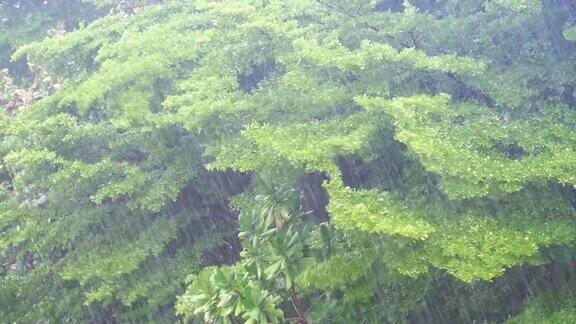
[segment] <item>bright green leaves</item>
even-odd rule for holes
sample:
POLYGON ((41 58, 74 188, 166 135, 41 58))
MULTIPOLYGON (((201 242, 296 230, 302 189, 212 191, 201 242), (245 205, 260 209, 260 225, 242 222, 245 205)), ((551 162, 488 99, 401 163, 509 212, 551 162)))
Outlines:
POLYGON ((537 241, 532 238, 529 234, 504 228, 496 222, 486 219, 465 216, 455 224, 448 224, 442 228, 442 234, 432 239, 432 242, 427 251, 431 261, 434 265, 445 269, 463 281, 470 282, 477 279, 488 280, 501 276, 508 267, 521 263, 538 253, 537 241))
MULTIPOLYGON (((62 277, 67 280, 77 280, 82 283, 86 283, 93 278, 97 278, 103 281, 105 286, 111 281, 119 279, 122 275, 130 273, 138 268, 140 263, 151 255, 158 255, 163 250, 166 243, 173 238, 176 230, 176 225, 173 221, 165 220, 159 220, 148 229, 131 242, 125 242, 124 246, 120 249, 111 251, 106 249, 101 251, 95 250, 90 252, 86 255, 80 257, 76 260, 72 260, 62 269, 62 277)), ((94 296, 90 295, 87 301, 102 300, 94 298, 100 294, 96 292, 94 296)), ((110 288, 98 288, 109 290, 110 288)))
POLYGON ((174 258, 156 257, 150 257, 141 265, 141 269, 137 270, 132 276, 123 276, 121 281, 116 283, 120 288, 115 292, 116 296, 124 304, 128 306, 132 305, 136 305, 141 298, 146 298, 149 304, 156 305, 160 307, 165 300, 173 297, 173 291, 179 289, 182 284, 192 271, 199 269, 203 266, 203 258, 202 253, 217 246, 222 238, 216 234, 209 237, 198 238, 194 246, 180 249, 174 258))
POLYGON ((464 58, 453 55, 433 56, 431 57, 419 50, 410 48, 399 51, 387 44, 375 43, 366 40, 361 43, 359 49, 352 51, 343 46, 338 40, 338 34, 332 34, 321 45, 317 40, 298 39, 293 42, 295 49, 295 59, 309 60, 321 66, 328 67, 334 67, 343 70, 362 70, 382 66, 380 65, 403 64, 418 70, 426 70, 459 73, 466 74, 481 74, 485 67, 484 62, 468 58, 464 58))
POLYGON ((260 288, 247 274, 242 267, 234 266, 224 266, 222 267, 208 267, 202 270, 199 274, 192 276, 189 280, 191 284, 185 294, 179 298, 176 309, 179 314, 190 316, 195 315, 207 322, 232 323, 232 316, 241 318, 247 323, 278 323, 284 313, 278 308, 279 298, 260 288))
POLYGON ((168 4, 164 6, 150 7, 136 15, 127 15, 119 14, 106 16, 95 21, 89 25, 61 36, 52 37, 39 42, 31 43, 21 47, 11 56, 13 60, 19 59, 25 56, 33 64, 56 74, 69 76, 76 78, 78 73, 92 68, 93 51, 97 51, 104 45, 114 43, 122 33, 127 31, 145 29, 158 23, 164 22, 167 17, 182 9, 181 5, 168 4))
POLYGON ((525 192, 514 194, 510 200, 502 203, 513 207, 499 209, 496 217, 488 215, 484 210, 485 206, 477 207, 470 206, 465 214, 460 214, 448 206, 436 205, 429 200, 423 206, 415 202, 409 206, 401 202, 392 193, 380 193, 373 189, 369 190, 344 188, 335 182, 325 183, 330 199, 327 209, 330 213, 335 226, 345 230, 359 230, 366 233, 374 233, 380 235, 387 242, 383 249, 383 258, 387 266, 401 274, 411 277, 418 277, 428 272, 430 265, 444 269, 462 281, 489 280, 502 276, 509 267, 524 263, 539 262, 541 248, 557 245, 574 245, 576 235, 574 213, 566 202, 551 197, 540 200, 525 192), (519 208, 521 201, 533 201, 519 208))
POLYGON ((490 216, 485 212, 485 207, 471 208, 467 214, 448 216, 445 211, 438 210, 438 230, 425 244, 426 258, 435 266, 445 269, 461 280, 468 282, 476 280, 490 280, 503 275, 507 268, 524 263, 541 263, 540 248, 558 245, 573 246, 576 242, 576 236, 574 212, 566 202, 552 197, 538 199, 526 192, 520 192, 511 195, 509 199, 502 201, 502 205, 496 215, 490 216), (524 207, 520 201, 524 201, 524 207))
POLYGON ((293 124, 286 127, 274 127, 270 125, 256 126, 258 125, 249 126, 243 131, 241 139, 232 141, 224 141, 217 153, 213 153, 217 158, 211 167, 220 169, 229 168, 237 170, 263 170, 280 167, 283 163, 287 162, 296 167, 304 167, 310 171, 333 171, 335 160, 338 156, 360 153, 377 129, 376 119, 367 114, 357 114, 346 118, 335 119, 327 122, 293 124))
MULTIPOLYGON (((246 102, 237 80, 237 72, 225 67, 226 62, 219 56, 209 55, 203 59, 203 65, 195 69, 188 77, 177 84, 178 93, 167 97, 162 104, 168 114, 159 114, 165 118, 164 124, 179 123, 187 130, 197 132, 213 132, 220 133, 220 127, 214 127, 211 123, 226 123, 231 118, 240 118, 239 113, 247 109, 246 102)), ((232 123, 231 130, 239 126, 232 123)))
POLYGON ((124 196, 132 197, 134 201, 129 205, 133 208, 142 208, 158 211, 168 202, 176 199, 180 191, 197 173, 200 164, 199 157, 190 153, 195 151, 188 140, 182 140, 181 146, 173 147, 172 141, 178 130, 164 129, 158 132, 161 136, 154 137, 151 133, 131 133, 131 142, 127 143, 122 138, 111 141, 104 136, 118 132, 108 125, 100 124, 89 124, 81 126, 67 115, 58 115, 40 124, 33 132, 17 128, 10 129, 10 141, 14 150, 18 145, 27 146, 29 142, 38 147, 54 147, 60 154, 46 150, 35 150, 25 149, 11 152, 4 158, 8 168, 14 173, 17 187, 23 189, 31 185, 34 190, 48 190, 62 193, 69 190, 70 186, 91 196, 93 202, 100 204, 107 198, 115 200, 124 196), (91 142, 93 151, 80 157, 82 161, 73 159, 80 153, 74 151, 77 147, 91 142), (107 157, 93 163, 82 160, 97 160, 102 151, 111 147, 115 148, 117 156, 107 157), (56 145, 58 132, 51 132, 49 136, 44 136, 49 126, 58 127, 62 134, 59 145, 56 145), (167 158, 173 162, 168 166, 162 166, 167 158), (38 180, 34 182, 31 177, 38 180))
POLYGON ((455 198, 484 197, 494 190, 513 192, 532 182, 541 183, 553 179, 561 183, 572 184, 576 183, 576 154, 574 150, 576 139, 570 130, 574 125, 574 117, 572 112, 566 111, 562 112, 563 118, 557 114, 561 111, 556 107, 549 107, 539 116, 535 116, 530 119, 511 119, 505 112, 503 117, 491 111, 473 104, 450 105, 448 96, 416 96, 390 100, 363 97, 358 98, 358 102, 371 110, 380 108, 392 117, 397 130, 396 138, 407 145, 411 151, 417 154, 427 170, 442 175, 444 183, 442 187, 446 193, 455 198))
POLYGON ((375 190, 355 190, 338 185, 335 183, 330 183, 326 185, 330 198, 330 202, 327 208, 331 215, 335 225, 344 229, 356 229, 368 232, 393 236, 397 235, 417 239, 424 239, 435 231, 434 227, 426 221, 419 213, 415 213, 410 207, 398 201, 389 193, 380 193, 375 190))
POLYGON ((119 176, 119 179, 108 184, 102 187, 91 197, 92 201, 100 204, 107 198, 115 200, 124 196, 133 197, 134 201, 128 205, 133 209, 142 208, 154 211, 160 211, 168 202, 176 200, 182 188, 193 178, 195 174, 194 170, 190 170, 182 161, 178 161, 164 170, 151 170, 146 172, 136 167, 126 166, 124 174, 119 176))
POLYGON ((306 267, 298 276, 298 283, 305 288, 311 287, 322 290, 333 290, 341 288, 351 284, 360 279, 370 272, 370 268, 375 258, 373 251, 361 249, 354 249, 354 250, 336 254, 323 261, 312 263, 306 267))

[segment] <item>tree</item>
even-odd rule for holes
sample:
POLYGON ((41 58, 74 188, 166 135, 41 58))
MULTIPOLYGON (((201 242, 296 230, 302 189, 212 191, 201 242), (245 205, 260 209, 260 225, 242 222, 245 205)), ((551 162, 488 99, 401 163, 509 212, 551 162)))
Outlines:
POLYGON ((411 319, 504 321, 528 306, 521 320, 572 315, 574 304, 543 297, 550 291, 557 295, 574 284, 574 249, 576 242, 576 153, 575 44, 571 37, 570 4, 553 1, 409 1, 269 0, 197 1, 97 1, 111 12, 79 29, 19 47, 11 59, 22 60, 64 83, 58 90, 2 118, 2 181, 0 257, 6 267, 0 278, 0 315, 10 321, 173 321, 176 313, 208 322, 340 321, 395 322, 411 319), (560 286, 551 286, 550 272, 560 286))

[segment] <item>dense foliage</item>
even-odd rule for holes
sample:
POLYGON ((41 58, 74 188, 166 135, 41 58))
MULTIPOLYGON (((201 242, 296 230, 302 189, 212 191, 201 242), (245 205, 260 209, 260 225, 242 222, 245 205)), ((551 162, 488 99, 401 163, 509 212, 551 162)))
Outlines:
POLYGON ((210 323, 341 322, 456 322, 567 323, 576 320, 576 6, 570 0, 404 0, 231 0, 31 1, 1 1, 0 62, 5 69, 0 76, 2 113, 0 131, 0 320, 8 322, 173 322, 179 320, 210 323))

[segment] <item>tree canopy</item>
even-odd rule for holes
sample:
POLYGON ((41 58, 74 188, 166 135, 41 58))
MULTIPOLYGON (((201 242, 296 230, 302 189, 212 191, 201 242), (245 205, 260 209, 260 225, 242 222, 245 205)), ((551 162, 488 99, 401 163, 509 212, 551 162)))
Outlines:
POLYGON ((0 319, 10 322, 102 322, 311 323, 456 322, 567 323, 576 320, 576 51, 576 7, 571 1, 551 0, 383 0, 156 0, 42 1, 0 0, 0 78, 0 257, 0 319))

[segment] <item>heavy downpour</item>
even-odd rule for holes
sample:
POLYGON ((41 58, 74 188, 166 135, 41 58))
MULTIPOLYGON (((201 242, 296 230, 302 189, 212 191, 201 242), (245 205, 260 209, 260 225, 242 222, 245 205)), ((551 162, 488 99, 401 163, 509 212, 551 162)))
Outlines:
POLYGON ((0 0, 0 324, 117 323, 205 323, 210 324, 311 323, 442 323, 576 324, 576 0, 0 0))

